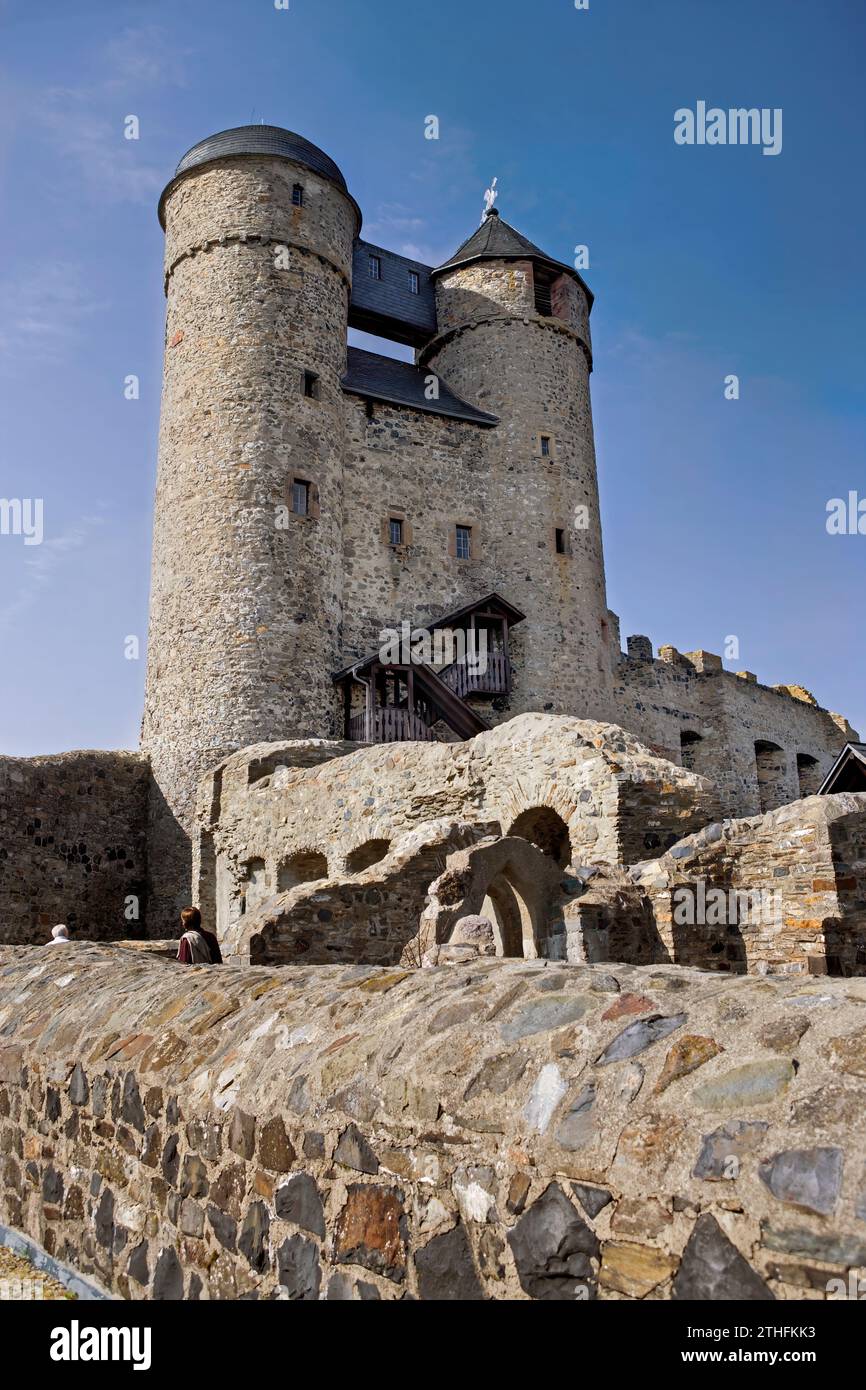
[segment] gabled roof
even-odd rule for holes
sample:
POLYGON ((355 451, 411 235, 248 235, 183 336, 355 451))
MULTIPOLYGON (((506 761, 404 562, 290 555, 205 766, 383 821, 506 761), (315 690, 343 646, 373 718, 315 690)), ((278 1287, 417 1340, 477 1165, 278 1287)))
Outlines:
MULTIPOLYGON (((459 627, 462 620, 474 611, 485 610, 494 607, 502 611, 507 618, 511 627, 524 620, 526 615, 494 591, 478 599, 427 624, 427 631, 459 627)), ((362 671, 372 664, 381 662, 378 649, 366 657, 345 667, 333 676, 334 683, 342 681, 357 671, 362 671)))
POLYGON ((818 790, 818 795, 826 795, 841 791, 866 790, 866 743, 853 742, 846 744, 818 790))
POLYGON ((348 347, 348 369, 341 383, 344 391, 367 398, 489 427, 498 425, 498 417, 480 410, 459 398, 439 379, 439 399, 427 399, 427 392, 430 370, 354 347, 348 347))
POLYGON ((501 218, 494 208, 479 228, 463 243, 449 260, 430 272, 434 277, 444 272, 473 262, 485 260, 530 260, 568 274, 578 281, 587 294, 589 305, 593 303, 593 294, 574 268, 551 257, 501 218))

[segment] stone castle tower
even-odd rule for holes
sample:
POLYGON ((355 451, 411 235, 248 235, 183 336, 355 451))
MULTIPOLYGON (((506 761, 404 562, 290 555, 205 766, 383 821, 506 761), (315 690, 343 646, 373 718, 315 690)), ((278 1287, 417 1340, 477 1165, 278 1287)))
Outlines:
POLYGON ((198 144, 182 159, 159 204, 165 243, 166 339, 153 550, 148 669, 142 743, 155 774, 150 836, 156 902, 172 909, 188 893, 189 838, 197 779, 227 753, 260 740, 344 734, 368 679, 335 687, 334 673, 364 662, 388 625, 433 623, 496 594, 513 626, 507 681, 495 691, 460 690, 471 715, 454 714, 435 677, 417 707, 449 737, 464 736, 528 708, 575 714, 606 714, 611 669, 589 392, 591 295, 575 271, 552 260, 493 213, 446 266, 430 268, 360 240, 361 215, 335 162, 306 139, 276 127, 254 126, 221 133, 198 144), (416 347, 416 366, 346 347, 352 325, 416 347))

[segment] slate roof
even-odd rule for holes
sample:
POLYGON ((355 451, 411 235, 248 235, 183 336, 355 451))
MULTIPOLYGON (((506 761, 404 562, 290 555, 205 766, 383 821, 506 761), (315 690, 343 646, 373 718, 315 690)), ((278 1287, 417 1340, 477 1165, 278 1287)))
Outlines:
POLYGON ((476 231, 463 243, 449 260, 432 271, 432 276, 437 276, 445 271, 477 261, 495 259, 511 260, 516 259, 530 259, 569 274, 581 284, 587 294, 590 307, 594 297, 581 277, 573 267, 552 258, 501 218, 495 208, 476 231))
POLYGON ((862 780, 866 783, 866 743, 858 742, 849 742, 844 747, 818 790, 819 795, 833 794, 834 790, 847 789, 846 783, 851 782, 856 783, 862 780))
MULTIPOLYGON (((163 209, 166 196, 176 179, 192 169, 220 158, 244 155, 282 157, 303 165, 332 182, 349 196, 346 181, 337 164, 321 149, 300 135, 279 127, 267 125, 250 125, 230 129, 217 133, 197 143, 180 160, 174 175, 161 196, 159 204, 160 221, 164 224, 163 209)), ((356 203, 356 208, 360 225, 361 215, 356 203)))
POLYGON ((421 346, 437 333, 435 293, 430 266, 359 239, 355 244, 353 258, 353 282, 349 316, 349 326, 414 346, 421 346), (370 259, 378 256, 381 268, 381 278, 377 280, 370 273, 370 259), (418 276, 419 293, 413 293, 409 287, 410 271, 418 276))
POLYGON ((488 427, 498 424, 498 417, 480 410, 459 398, 440 380, 439 400, 427 400, 425 392, 429 370, 355 347, 348 347, 348 370, 342 380, 344 391, 370 399, 408 407, 420 411, 465 421, 488 427))

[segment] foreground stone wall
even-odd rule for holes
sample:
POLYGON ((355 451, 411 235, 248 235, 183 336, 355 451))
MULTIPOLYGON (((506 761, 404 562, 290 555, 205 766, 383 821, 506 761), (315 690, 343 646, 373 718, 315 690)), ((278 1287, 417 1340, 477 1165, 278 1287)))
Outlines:
POLYGON ((861 1121, 866 1094, 866 982, 733 979, 673 968, 585 967, 488 960, 413 972, 350 968, 181 968, 144 951, 86 947, 0 950, 0 1141, 3 1220, 127 1298, 463 1299, 822 1299, 829 1281, 866 1266, 866 1141, 861 1121))
POLYGON ((0 757, 0 942, 44 942, 55 923, 66 922, 76 934, 91 939, 114 939, 146 931, 146 837, 149 766, 145 758, 127 752, 74 752, 49 757, 21 758, 0 757))

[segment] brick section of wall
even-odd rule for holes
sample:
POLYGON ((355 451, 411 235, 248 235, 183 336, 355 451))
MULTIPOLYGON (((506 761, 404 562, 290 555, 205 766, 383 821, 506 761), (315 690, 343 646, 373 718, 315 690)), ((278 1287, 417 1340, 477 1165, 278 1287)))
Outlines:
POLYGON ((866 1264, 863 1107, 866 1100, 866 982, 731 979, 671 968, 589 968, 487 960, 426 970, 185 968, 109 945, 0 952, 0 1218, 126 1299, 528 1299, 822 1299, 833 1281, 866 1264))
POLYGON ((0 942, 44 942, 55 924, 66 923, 77 937, 105 940, 147 933, 146 852, 147 802, 150 773, 146 757, 122 752, 74 752, 51 757, 23 758, 0 757, 0 942))

